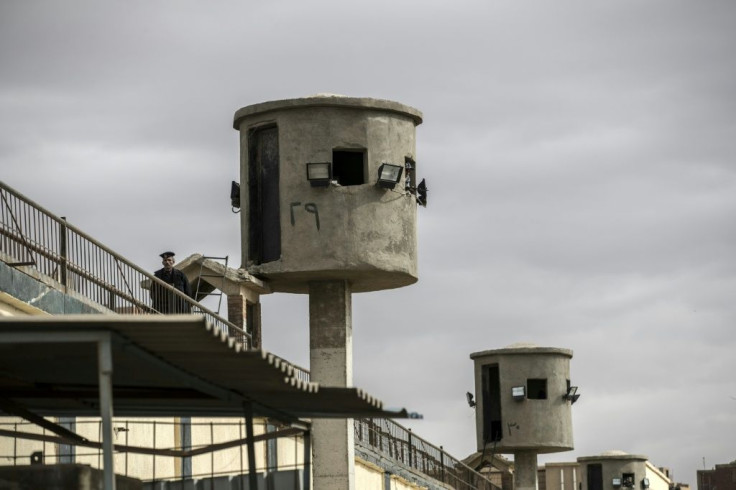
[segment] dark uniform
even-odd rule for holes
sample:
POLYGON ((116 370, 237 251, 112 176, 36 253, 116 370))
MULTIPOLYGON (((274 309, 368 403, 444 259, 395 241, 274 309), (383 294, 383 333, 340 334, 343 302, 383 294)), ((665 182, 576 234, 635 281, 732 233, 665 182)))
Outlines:
MULTIPOLYGON (((165 314, 190 313, 190 304, 180 297, 166 288, 154 283, 151 288, 151 295, 153 308, 159 312, 165 314)), ((171 285, 176 289, 191 297, 192 293, 190 284, 185 274, 177 269, 172 268, 169 272, 164 268, 155 271, 154 276, 171 285)), ((160 255, 164 259, 175 255, 171 252, 166 252, 160 255)))

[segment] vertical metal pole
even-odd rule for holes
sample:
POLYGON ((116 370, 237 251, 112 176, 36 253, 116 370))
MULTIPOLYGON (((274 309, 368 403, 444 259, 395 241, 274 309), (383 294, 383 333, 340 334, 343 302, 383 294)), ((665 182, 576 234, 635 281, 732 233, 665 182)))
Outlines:
MULTIPOLYGON (((17 454, 17 443, 18 439, 17 438, 13 438, 13 466, 16 466, 18 457, 17 454)), ((16 431, 17 433, 18 427, 18 423, 14 423, 14 431, 16 431)))
MULTIPOLYGON (((242 475, 244 474, 243 459, 243 449, 242 445, 243 444, 239 445, 239 452, 240 472, 240 476, 242 482, 242 475)), ((239 434, 239 438, 241 438, 242 440, 243 434, 243 424, 239 422, 238 424, 239 434)))
POLYGON ((247 450, 248 454, 249 478, 249 486, 251 490, 257 490, 257 473, 255 453, 254 428, 253 425, 253 413, 252 404, 249 402, 245 402, 244 406, 246 425, 247 450))
POLYGON ((445 483, 445 455, 444 451, 443 446, 440 446, 440 454, 441 458, 440 462, 441 466, 441 474, 442 482, 445 483))
POLYGON ((67 287, 67 262, 68 258, 67 243, 67 233, 66 218, 61 216, 61 220, 59 234, 59 250, 61 261, 59 265, 60 277, 60 281, 63 286, 67 287))
POLYGON ((304 459, 303 478, 303 490, 310 490, 311 482, 311 432, 307 430, 303 434, 304 459))
POLYGON ((113 434, 112 421, 113 411, 112 388, 112 359, 111 340, 109 334, 98 341, 98 366, 100 409, 102 422, 103 464, 104 474, 103 478, 105 490, 115 490, 115 479, 113 449, 113 434))
POLYGON ((413 468, 412 463, 412 455, 413 451, 412 442, 413 444, 412 437, 412 429, 408 429, 408 464, 410 468, 413 468))
MULTIPOLYGON (((125 442, 126 446, 128 445, 129 437, 128 438, 129 430, 129 421, 126 420, 125 425, 125 442)), ((125 475, 129 477, 128 470, 128 454, 129 454, 126 450, 125 455, 125 475)))
MULTIPOLYGON (((152 456, 152 477, 153 483, 155 486, 156 478, 156 456, 154 453, 152 456)), ((154 450, 157 446, 156 445, 157 439, 156 441, 157 433, 157 421, 153 420, 153 446, 154 450)))

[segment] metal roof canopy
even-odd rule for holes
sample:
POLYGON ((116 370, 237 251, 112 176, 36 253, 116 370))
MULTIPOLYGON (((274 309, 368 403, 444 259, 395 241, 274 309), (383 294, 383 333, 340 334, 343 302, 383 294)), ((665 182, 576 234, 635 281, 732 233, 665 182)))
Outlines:
POLYGON ((100 345, 109 341, 112 398, 117 416, 242 416, 244 403, 251 404, 255 416, 266 416, 288 421, 300 418, 395 418, 420 417, 405 410, 384 410, 381 402, 356 388, 323 387, 296 377, 299 369, 281 358, 261 350, 246 350, 225 332, 207 323, 204 317, 192 315, 148 316, 70 315, 45 317, 14 317, 0 320, 0 391, 2 397, 40 415, 57 416, 99 415, 101 408, 100 377, 98 363, 100 345))

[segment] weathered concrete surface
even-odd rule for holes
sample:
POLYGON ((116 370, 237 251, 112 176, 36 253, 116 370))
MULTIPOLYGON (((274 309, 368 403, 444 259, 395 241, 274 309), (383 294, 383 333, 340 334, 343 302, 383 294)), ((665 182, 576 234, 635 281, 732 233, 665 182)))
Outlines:
POLYGON ((355 292, 372 291, 406 286, 417 281, 416 201, 414 197, 403 192, 405 175, 393 191, 380 188, 375 185, 380 164, 388 163, 404 166, 406 157, 416 160, 415 129, 422 119, 419 111, 395 102, 375 99, 328 96, 315 96, 298 99, 268 102, 243 108, 236 112, 234 126, 241 134, 241 236, 244 265, 250 273, 267 278, 274 291, 307 293, 309 281, 346 279, 350 281, 355 292), (281 259, 256 265, 249 256, 249 134, 253 129, 274 124, 278 129, 281 250, 281 259), (334 150, 364 150, 365 184, 348 186, 312 187, 306 177, 306 163, 311 162, 331 162, 334 150))
POLYGON ((538 490, 537 473, 537 454, 533 451, 522 451, 514 453, 514 490, 538 490))
POLYGON ((567 390, 567 383, 570 378, 570 361, 573 351, 566 349, 534 346, 526 344, 512 346, 505 348, 474 353, 470 356, 474 361, 475 372, 477 445, 479 451, 483 450, 484 401, 482 378, 483 366, 498 365, 500 381, 500 400, 503 437, 496 444, 496 451, 502 453, 515 453, 519 451, 532 451, 536 453, 549 453, 569 450, 573 449, 573 441, 571 403, 563 398, 567 390), (528 379, 547 379, 547 399, 526 399, 518 402, 512 398, 512 386, 527 386, 528 379))
MULTIPOLYGON (((310 341, 310 364, 311 380, 326 386, 352 387, 352 339, 351 294, 350 285, 345 281, 330 281, 309 283, 310 341)), ((333 420, 315 419, 312 423, 313 475, 314 488, 330 490, 351 490, 355 488, 355 474, 354 431, 352 419, 333 420)))
MULTIPOLYGON (((37 314, 41 313, 56 314, 88 314, 111 313, 114 312, 65 287, 53 279, 38 272, 31 267, 13 268, 0 259, 0 293, 5 293, 7 297, 0 297, 0 302, 14 305, 12 311, 20 310, 25 314, 37 314), (16 303, 26 303, 24 306, 16 303)), ((11 308, 4 309, 0 307, 2 311, 11 314, 11 308)))
MULTIPOLYGON (((629 454, 622 451, 613 450, 596 456, 580 457, 576 459, 581 466, 581 472, 583 476, 581 480, 581 490, 588 490, 588 466, 597 464, 601 464, 601 472, 602 488, 612 488, 612 482, 613 478, 622 478, 624 473, 634 474, 633 490, 638 490, 642 489, 641 480, 648 476, 647 467, 647 456, 641 455, 629 454)), ((650 489, 653 490, 657 487, 657 480, 665 480, 662 478, 650 478, 650 489)), ((630 490, 622 485, 618 490, 630 490)))

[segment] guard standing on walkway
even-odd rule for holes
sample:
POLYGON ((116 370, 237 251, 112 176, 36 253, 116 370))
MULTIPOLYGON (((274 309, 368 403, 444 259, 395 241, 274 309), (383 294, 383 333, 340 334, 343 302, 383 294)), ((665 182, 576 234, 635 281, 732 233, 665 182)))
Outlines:
MULTIPOLYGON (((154 309, 163 314, 190 313, 190 304, 182 298, 169 290, 159 285, 154 283, 151 288, 151 296, 154 309)), ((175 258, 174 260, 175 252, 168 251, 161 254, 163 268, 155 271, 154 275, 158 278, 190 297, 192 296, 190 284, 185 274, 179 270, 174 268, 175 258)))

